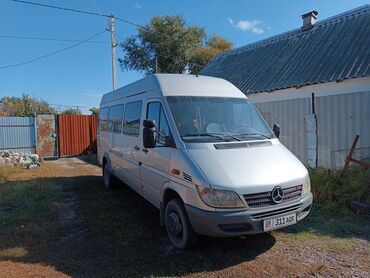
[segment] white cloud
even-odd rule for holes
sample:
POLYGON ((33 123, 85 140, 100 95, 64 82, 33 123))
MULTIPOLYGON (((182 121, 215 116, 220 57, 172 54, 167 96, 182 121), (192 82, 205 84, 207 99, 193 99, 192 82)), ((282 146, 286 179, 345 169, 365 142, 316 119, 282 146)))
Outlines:
POLYGON ((136 7, 134 8, 141 9, 142 7, 142 5, 141 4, 137 2, 137 4, 136 2, 134 6, 136 7))
POLYGON ((231 18, 228 18, 228 20, 231 26, 242 31, 248 31, 252 32, 256 34, 262 34, 264 31, 261 25, 262 23, 261 21, 255 20, 241 20, 237 22, 233 22, 235 21, 231 18))

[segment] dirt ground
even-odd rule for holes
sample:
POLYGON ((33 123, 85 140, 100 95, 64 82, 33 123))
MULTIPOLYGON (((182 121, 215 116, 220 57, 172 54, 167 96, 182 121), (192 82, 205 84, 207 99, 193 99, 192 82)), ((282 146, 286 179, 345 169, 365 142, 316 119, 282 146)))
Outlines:
POLYGON ((202 237, 193 251, 181 251, 173 247, 167 237, 164 228, 159 226, 159 212, 132 190, 124 185, 113 191, 108 191, 103 187, 100 168, 90 159, 78 158, 70 158, 46 162, 39 169, 25 170, 21 169, 12 174, 8 182, 0 186, 0 277, 140 277, 147 276, 242 277, 370 277, 370 231, 368 221, 361 216, 350 215, 344 218, 333 213, 323 214, 313 210, 307 219, 292 227, 270 233, 238 238, 223 239, 202 237))

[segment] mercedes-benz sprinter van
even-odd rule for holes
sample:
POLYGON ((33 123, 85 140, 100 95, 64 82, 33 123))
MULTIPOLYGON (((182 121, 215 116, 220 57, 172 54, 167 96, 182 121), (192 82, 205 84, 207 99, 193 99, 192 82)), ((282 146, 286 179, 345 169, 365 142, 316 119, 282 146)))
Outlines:
POLYGON ((160 224, 165 225, 169 237, 174 246, 181 248, 190 248, 195 244, 198 234, 220 237, 236 236, 266 232, 297 223, 309 214, 312 202, 312 197, 308 172, 304 165, 279 141, 253 105, 244 94, 228 81, 218 78, 178 74, 154 74, 102 96, 99 114, 98 139, 98 159, 102 166, 104 183, 107 188, 111 188, 114 176, 118 178, 159 209, 160 224))

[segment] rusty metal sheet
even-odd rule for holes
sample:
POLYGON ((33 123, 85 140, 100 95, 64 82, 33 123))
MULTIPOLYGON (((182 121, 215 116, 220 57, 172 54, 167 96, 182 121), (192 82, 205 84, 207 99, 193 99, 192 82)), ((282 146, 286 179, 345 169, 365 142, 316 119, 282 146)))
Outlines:
POLYGON ((58 120, 59 156, 73 156, 96 152, 96 135, 97 117, 90 115, 58 115, 58 120))
POLYGON ((50 157, 57 156, 57 143, 56 136, 57 138, 56 123, 56 115, 36 115, 37 137, 37 153, 42 157, 50 157))

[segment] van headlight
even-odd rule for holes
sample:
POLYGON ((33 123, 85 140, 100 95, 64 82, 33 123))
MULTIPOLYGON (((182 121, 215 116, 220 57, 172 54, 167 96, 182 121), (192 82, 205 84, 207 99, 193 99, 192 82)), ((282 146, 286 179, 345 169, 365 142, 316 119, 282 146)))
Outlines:
POLYGON ((309 176, 307 173, 307 175, 304 182, 303 189, 303 195, 305 195, 311 191, 311 185, 309 176))
POLYGON ((204 203, 208 205, 209 206, 217 208, 244 208, 245 206, 244 204, 240 198, 235 192, 231 191, 214 189, 197 186, 197 189, 200 196, 204 203))

